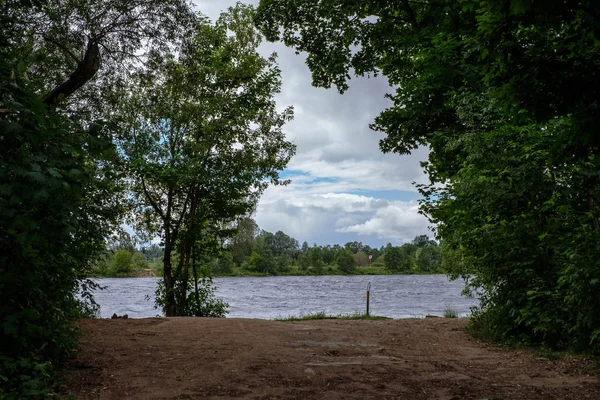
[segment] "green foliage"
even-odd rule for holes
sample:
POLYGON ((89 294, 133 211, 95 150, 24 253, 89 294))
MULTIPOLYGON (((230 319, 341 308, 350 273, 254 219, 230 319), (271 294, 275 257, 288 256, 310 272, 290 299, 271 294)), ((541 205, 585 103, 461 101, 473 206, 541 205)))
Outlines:
POLYGON ((338 244, 333 245, 319 246, 315 244, 311 247, 304 241, 302 248, 298 248, 296 240, 281 232, 274 234, 262 230, 258 235, 252 239, 248 239, 244 246, 250 252, 249 256, 242 258, 241 268, 232 268, 222 272, 217 272, 220 257, 230 257, 237 245, 235 236, 222 254, 211 261, 210 266, 216 274, 227 275, 253 275, 257 276, 272 275, 335 275, 344 274, 377 275, 395 273, 439 273, 441 269, 441 252, 436 242, 428 239, 427 235, 422 235, 427 245, 422 249, 411 242, 391 250, 392 253, 400 251, 398 266, 385 268, 384 255, 379 256, 370 264, 367 253, 374 255, 384 253, 386 248, 376 249, 358 242, 349 242, 343 247, 338 244), (288 243, 287 247, 275 245, 277 237, 284 239, 279 243, 288 243), (406 258, 402 255, 405 250, 412 252, 406 258), (356 254, 352 252, 352 248, 361 249, 356 254))
POLYGON ((105 251, 98 254, 96 259, 92 262, 90 274, 93 276, 102 277, 111 275, 113 270, 113 260, 114 255, 109 251, 105 251))
POLYGON ((146 260, 145 255, 140 252, 135 251, 132 256, 132 265, 135 270, 144 269, 148 268, 148 263, 146 260))
POLYGON ((237 231, 235 235, 232 239, 230 247, 233 261, 238 266, 242 264, 243 260, 251 254, 253 243, 257 236, 259 231, 258 225, 256 223, 253 219, 244 217, 245 218, 239 218, 236 222, 236 229, 237 231))
POLYGON ((124 275, 128 274, 132 272, 134 267, 133 264, 133 254, 127 250, 121 249, 114 254, 113 259, 113 269, 114 273, 118 275, 122 274, 124 275))
POLYGON ((441 270, 442 257, 442 253, 440 247, 432 245, 426 245, 425 247, 421 247, 417 250, 416 255, 416 264, 420 271, 427 272, 433 272, 441 270))
POLYGON ((0 195, 0 329, 3 333, 0 341, 1 367, 0 398, 45 398, 44 390, 54 382, 53 368, 75 351, 75 336, 71 322, 84 314, 82 308, 94 286, 81 281, 87 274, 93 258, 100 250, 118 209, 113 202, 118 199, 111 172, 102 169, 98 161, 111 154, 112 148, 108 133, 100 122, 86 127, 64 117, 48 111, 34 90, 34 83, 25 77, 26 65, 20 54, 10 53, 8 48, 1 47, 0 56, 0 195), (75 295, 83 289, 83 301, 75 295))
POLYGON ((443 317, 446 318, 458 318, 459 315, 457 310, 446 306, 443 312, 443 317))
POLYGON ((337 253, 336 263, 341 271, 346 274, 350 274, 355 271, 356 265, 355 260, 352 251, 348 249, 345 249, 337 253))
POLYGON ((97 258, 93 261, 89 272, 91 276, 108 277, 119 277, 136 276, 136 271, 149 268, 149 265, 144 254, 135 250, 132 252, 124 248, 120 248, 113 253, 107 249, 96 256, 97 258))
POLYGON ((0 328, 0 399, 48 398, 48 388, 56 384, 55 368, 77 348, 73 319, 92 316, 96 311, 91 294, 96 285, 84 279, 90 272, 93 263, 105 246, 104 240, 116 227, 117 217, 123 213, 122 181, 117 168, 119 155, 112 143, 117 128, 103 111, 110 102, 111 86, 124 86, 124 76, 129 73, 142 48, 158 50, 193 16, 190 7, 179 1, 153 1, 69 2, 59 0, 39 2, 3 1, 0 25, 0 328))
POLYGON ((428 235, 417 235, 413 240, 411 244, 417 247, 418 248, 423 248, 429 246, 437 246, 437 243, 434 241, 429 239, 428 235))
POLYGON ((356 266, 363 267, 364 267, 369 265, 369 261, 368 257, 366 253, 362 251, 360 251, 355 254, 354 253, 354 258, 356 266))
POLYGON ((590 192, 578 195, 579 187, 589 179, 589 168, 599 169, 589 161, 579 165, 571 160, 569 168, 554 169, 556 143, 560 139, 559 132, 569 129, 563 121, 558 120, 542 129, 532 126, 520 129, 501 129, 472 141, 475 151, 468 166, 461 171, 462 179, 452 185, 452 199, 449 193, 428 204, 433 217, 454 220, 452 227, 443 224, 439 232, 444 235, 446 252, 453 264, 446 263, 449 271, 456 275, 477 274, 471 281, 471 288, 487 288, 481 298, 481 309, 473 314, 473 322, 479 332, 493 339, 542 344, 554 348, 595 348, 594 333, 600 321, 597 298, 593 293, 600 277, 593 261, 600 250, 597 242, 599 235, 586 211, 590 192), (469 208, 471 219, 462 221, 454 216, 469 208))
POLYGON ((208 266, 212 273, 212 275, 221 276, 231 275, 233 271, 234 263, 233 257, 232 253, 227 251, 222 251, 219 256, 212 259, 208 264, 208 266))
POLYGON ((411 258, 402 248, 393 246, 389 243, 385 250, 384 260, 384 264, 386 268, 392 271, 397 272, 406 272, 410 270, 412 266, 411 262, 411 258))
POLYGON ((144 255, 147 261, 150 262, 154 263, 162 261, 164 250, 163 248, 156 244, 153 244, 148 247, 143 247, 141 251, 144 255))
MULTIPOLYGON (((227 316, 229 304, 216 297, 215 292, 216 288, 211 277, 203 276, 195 283, 191 280, 187 282, 186 293, 185 297, 187 300, 185 307, 179 315, 184 316, 209 317, 221 318, 227 316)), ((165 314, 169 305, 166 301, 165 286, 163 281, 160 281, 155 294, 155 308, 159 309, 165 314)), ((180 298, 184 297, 180 293, 176 293, 176 297, 180 298)), ((182 290, 181 286, 177 286, 175 290, 182 290)))
POLYGON ((275 257, 271 249, 263 240, 258 240, 255 245, 255 249, 250 256, 248 265, 250 270, 255 272, 259 272, 267 274, 276 274, 278 267, 275 257))

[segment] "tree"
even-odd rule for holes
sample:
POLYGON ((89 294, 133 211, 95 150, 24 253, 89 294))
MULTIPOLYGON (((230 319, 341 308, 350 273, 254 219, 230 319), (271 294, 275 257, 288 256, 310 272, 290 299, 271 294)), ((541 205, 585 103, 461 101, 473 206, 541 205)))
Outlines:
POLYGON ((307 254, 310 265, 315 274, 322 274, 325 266, 322 256, 321 248, 315 244, 312 245, 314 246, 310 248, 307 254))
MULTIPOLYGON (((100 124, 85 126, 48 110, 35 90, 35 83, 26 77, 28 63, 19 50, 12 47, 0 46, 0 184, 0 328, 3 332, 0 344, 1 398, 23 398, 44 396, 44 389, 55 382, 54 367, 75 351, 76 344, 72 320, 96 312, 90 301, 94 283, 85 279, 94 259, 104 248, 104 238, 116 226, 120 197, 112 180, 114 175, 100 168, 98 160, 107 158, 112 150, 109 134, 100 124)), ((10 41, 11 35, 2 16, 0 41, 10 41)))
POLYGON ((415 257, 418 249, 418 246, 412 243, 406 243, 399 247, 408 255, 412 257, 415 257))
POLYGON ((209 263, 209 266, 213 275, 219 276, 220 275, 228 275, 232 273, 234 264, 233 259, 232 253, 228 251, 223 251, 219 256, 211 259, 209 263))
POLYGON ((120 275, 122 274, 126 274, 130 273, 133 269, 133 254, 125 249, 120 249, 113 255, 113 268, 115 273, 120 275))
POLYGON ((413 239, 412 244, 419 248, 423 248, 424 247, 434 245, 432 246, 437 246, 437 243, 434 241, 429 239, 428 235, 418 235, 413 239))
POLYGON ((358 74, 383 73, 397 90, 390 97, 395 104, 377 117, 372 127, 388 135, 380 143, 381 150, 404 154, 423 144, 430 148, 429 162, 424 165, 432 184, 419 187, 425 198, 421 208, 436 226, 438 238, 442 239, 447 267, 453 275, 473 275, 468 287, 482 293, 480 311, 474 314, 473 324, 494 339, 517 338, 554 347, 575 347, 600 352, 600 308, 593 294, 600 277, 593 260, 598 258, 599 214, 597 205, 600 194, 598 154, 600 149, 598 91, 600 77, 597 73, 600 46, 600 3, 584 1, 488 1, 386 2, 309 0, 297 5, 281 0, 262 0, 255 21, 270 40, 283 39, 285 43, 309 54, 307 60, 316 86, 336 85, 341 92, 347 89, 350 68, 358 74))
POLYGON ((362 242, 352 241, 354 242, 348 242, 343 246, 348 249, 349 249, 355 254, 358 252, 363 250, 364 248, 364 246, 362 242))
POLYGON ((338 252, 336 259, 336 263, 341 271, 346 274, 350 274, 355 271, 356 266, 353 252, 349 248, 345 248, 344 250, 338 252))
POLYGON ((334 247, 337 246, 340 248, 334 249, 331 245, 327 245, 320 248, 320 252, 321 258, 325 264, 330 264, 334 263, 336 257, 338 252, 341 247, 338 245, 334 245, 334 247))
POLYGON ((158 262, 162 260, 163 254, 163 250, 158 244, 154 243, 149 246, 150 247, 144 248, 142 248, 142 252, 145 256, 148 262, 158 262))
POLYGON ((309 246, 307 242, 305 240, 302 244, 301 248, 300 250, 301 254, 306 254, 309 249, 309 246))
POLYGON ((188 4, 178 1, 120 1, 98 2, 49 1, 39 2, 7 0, 0 5, 0 168, 0 324, 2 332, 0 369, 2 377, 1 398, 45 398, 45 386, 54 384, 54 367, 75 350, 76 343, 72 320, 95 313, 91 291, 96 286, 85 278, 105 247, 104 238, 117 227, 117 218, 123 214, 126 202, 122 194, 122 178, 114 167, 119 157, 112 143, 115 127, 105 112, 112 86, 124 86, 126 76, 143 56, 142 48, 156 51, 182 32, 193 13, 188 4))
POLYGON ((278 113, 272 96, 280 90, 280 74, 273 55, 266 60, 255 51, 261 39, 251 24, 252 9, 238 4, 213 25, 203 20, 198 22, 190 39, 170 55, 153 58, 148 69, 139 75, 136 91, 121 94, 129 99, 121 111, 123 124, 127 125, 127 134, 120 143, 132 181, 132 193, 137 203, 135 222, 140 229, 160 233, 164 246, 164 310, 167 316, 182 315, 187 309, 187 291, 190 269, 195 270, 194 259, 215 247, 215 243, 198 247, 199 240, 215 239, 224 234, 221 222, 230 221, 252 210, 258 198, 270 182, 274 184, 285 183, 279 179, 278 171, 283 169, 294 152, 295 146, 286 140, 281 128, 292 116, 291 108, 278 113), (172 265, 172 254, 176 250, 179 256, 177 265, 172 265))
POLYGON ((417 250, 416 255, 416 263, 418 267, 421 271, 428 272, 432 272, 439 271, 441 267, 442 257, 441 250, 438 246, 428 245, 430 246, 421 247, 417 250))
POLYGON ((258 235, 259 229, 254 219, 247 217, 243 217, 236 221, 236 225, 237 232, 232 239, 231 244, 231 253, 233 258, 233 262, 239 266, 243 263, 244 259, 248 257, 252 253, 252 249, 255 239, 258 235))
POLYGON ((366 253, 362 251, 358 251, 354 256, 355 264, 358 266, 363 267, 369 265, 369 261, 368 257, 366 253))
POLYGON ((412 268, 411 262, 411 258, 402 248, 388 244, 384 256, 384 263, 385 267, 391 271, 398 272, 407 272, 412 268))
POLYGON ((125 250, 133 254, 136 250, 136 240, 127 232, 123 230, 119 230, 117 233, 108 239, 108 250, 115 252, 121 249, 125 250))
POLYGON ((263 273, 269 275, 276 275, 279 269, 276 258, 270 246, 265 241, 263 238, 259 237, 256 241, 254 249, 249 260, 249 265, 252 271, 263 273))
POLYGON ((299 252, 299 248, 298 241, 281 231, 279 231, 274 234, 269 232, 263 231, 260 236, 264 239, 265 243, 270 247, 274 255, 279 257, 283 257, 289 260, 296 258, 299 252))

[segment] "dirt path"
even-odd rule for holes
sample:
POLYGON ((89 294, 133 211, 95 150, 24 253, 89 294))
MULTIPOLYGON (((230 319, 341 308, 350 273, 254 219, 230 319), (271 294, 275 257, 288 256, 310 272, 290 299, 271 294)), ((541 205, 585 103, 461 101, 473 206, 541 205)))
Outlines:
POLYGON ((80 399, 184 399, 219 398, 277 399, 600 399, 600 375, 586 360, 543 361, 524 351, 510 351, 477 342, 464 332, 465 320, 443 318, 379 321, 347 321, 325 320, 296 323, 243 319, 164 318, 160 319, 88 320, 81 323, 85 335, 80 355, 69 366, 66 372, 69 383, 64 395, 80 399))

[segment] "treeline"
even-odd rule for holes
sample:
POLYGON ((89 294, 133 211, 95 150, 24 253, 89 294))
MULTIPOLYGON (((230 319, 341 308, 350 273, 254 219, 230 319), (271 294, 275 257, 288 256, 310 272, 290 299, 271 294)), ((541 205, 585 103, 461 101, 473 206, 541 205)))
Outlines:
MULTIPOLYGON (((221 240, 221 251, 201 258, 199 268, 208 275, 225 276, 266 275, 308 275, 441 273, 442 254, 438 243, 425 235, 418 235, 411 242, 396 246, 389 243, 378 248, 369 246, 359 241, 348 242, 343 245, 338 244, 322 246, 305 242, 300 245, 297 240, 281 231, 274 233, 259 229, 253 218, 242 218, 231 231, 238 233, 229 238, 221 240)), ((94 265, 93 276, 117 277, 136 276, 141 269, 153 268, 158 276, 162 274, 163 248, 156 244, 137 248, 135 240, 125 232, 121 232, 118 237, 110 241, 106 250, 94 265)))
POLYGON ((344 274, 365 273, 364 267, 372 267, 371 273, 434 273, 441 272, 441 253, 439 245, 426 235, 416 236, 412 242, 395 247, 390 243, 379 248, 370 246, 357 241, 349 242, 343 245, 338 244, 321 246, 315 244, 311 246, 305 241, 301 246, 297 240, 281 231, 274 233, 259 229, 255 222, 250 217, 238 221, 238 232, 229 243, 225 244, 223 254, 209 263, 212 272, 218 275, 240 274, 246 272, 268 275, 293 274, 319 275, 340 273, 344 274))

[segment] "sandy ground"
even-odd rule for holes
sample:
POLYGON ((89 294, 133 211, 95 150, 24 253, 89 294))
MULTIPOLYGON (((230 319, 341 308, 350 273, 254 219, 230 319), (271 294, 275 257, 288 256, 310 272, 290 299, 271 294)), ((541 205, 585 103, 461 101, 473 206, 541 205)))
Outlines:
POLYGON ((466 320, 435 318, 380 321, 349 321, 325 320, 293 323, 250 319, 156 318, 117 320, 87 320, 80 323, 84 335, 80 355, 68 365, 65 374, 68 383, 63 394, 65 398, 88 399, 190 399, 212 398, 279 399, 600 399, 600 374, 591 362, 581 359, 542 360, 530 351, 507 350, 479 342, 465 333, 466 320))

